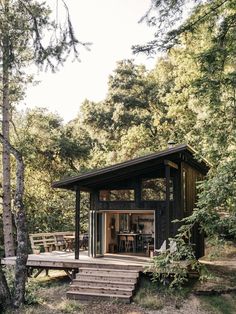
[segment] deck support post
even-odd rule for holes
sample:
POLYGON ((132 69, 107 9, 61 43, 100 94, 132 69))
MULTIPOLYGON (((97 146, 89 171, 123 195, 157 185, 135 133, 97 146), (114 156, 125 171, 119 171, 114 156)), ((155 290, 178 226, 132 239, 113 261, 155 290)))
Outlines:
POLYGON ((165 170, 166 188, 166 207, 165 211, 166 217, 166 247, 168 247, 170 234, 170 167, 167 163, 167 165, 165 165, 165 170))
POLYGON ((79 241, 80 237, 80 191, 79 187, 76 187, 76 202, 75 219, 75 259, 79 259, 79 251, 80 245, 79 241))

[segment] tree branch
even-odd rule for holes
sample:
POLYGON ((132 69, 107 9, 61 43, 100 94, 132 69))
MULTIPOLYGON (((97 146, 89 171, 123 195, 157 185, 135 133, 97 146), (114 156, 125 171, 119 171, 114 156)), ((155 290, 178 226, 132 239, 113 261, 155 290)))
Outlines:
MULTIPOLYGON (((179 36, 181 34, 187 31, 195 29, 194 28, 194 27, 203 21, 215 12, 227 2, 231 0, 224 0, 219 3, 215 5, 214 4, 214 3, 211 4, 209 10, 208 10, 197 18, 197 19, 190 23, 186 23, 182 25, 177 29, 174 29, 166 33, 166 29, 162 29, 161 26, 159 27, 157 32, 155 33, 159 35, 154 37, 160 37, 158 38, 165 36, 163 40, 161 39, 162 40, 157 39, 149 42, 145 45, 141 46, 142 45, 136 45, 132 46, 133 53, 137 54, 138 53, 142 52, 148 54, 154 54, 156 49, 159 50, 165 50, 169 49, 174 46, 175 41, 179 36)), ((168 19, 169 15, 167 14, 164 16, 159 17, 160 21, 160 25, 165 19, 168 19)), ((162 1, 158 1, 160 5, 157 5, 155 9, 158 9, 159 7, 162 3, 162 1)), ((147 18, 147 16, 152 10, 149 9, 148 13, 146 15, 141 21, 145 18, 147 18)), ((171 23, 171 21, 168 23, 173 24, 173 20, 171 23)), ((149 19, 151 20, 153 17, 149 19)))

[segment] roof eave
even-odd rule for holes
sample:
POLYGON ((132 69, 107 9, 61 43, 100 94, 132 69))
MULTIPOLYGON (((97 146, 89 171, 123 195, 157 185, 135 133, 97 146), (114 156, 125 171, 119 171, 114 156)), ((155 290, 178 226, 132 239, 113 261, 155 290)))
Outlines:
MULTIPOLYGON (((158 158, 162 158, 166 156, 175 154, 176 153, 180 153, 185 151, 189 151, 193 156, 198 154, 191 146, 185 144, 180 144, 162 151, 133 159, 120 163, 100 169, 92 171, 91 172, 69 178, 54 182, 52 185, 53 188, 61 188, 74 190, 76 186, 80 186, 82 190, 87 188, 83 187, 83 183, 79 184, 78 181, 87 180, 94 178, 97 176, 105 175, 113 171, 121 170, 122 169, 129 168, 132 166, 141 164, 145 162, 151 161, 158 158)), ((202 157, 202 164, 205 168, 210 167, 209 162, 202 157)), ((200 167, 200 162, 199 165, 200 167)))

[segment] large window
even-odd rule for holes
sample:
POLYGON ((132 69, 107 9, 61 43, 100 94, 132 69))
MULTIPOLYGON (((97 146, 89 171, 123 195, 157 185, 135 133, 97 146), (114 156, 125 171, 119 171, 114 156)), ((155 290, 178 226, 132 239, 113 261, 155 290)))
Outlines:
POLYGON ((121 189, 119 190, 101 190, 99 194, 99 200, 102 201, 134 201, 135 199, 134 190, 130 189, 121 189))
MULTIPOLYGON (((142 200, 149 201, 162 201, 166 200, 166 179, 164 178, 154 178, 152 179, 143 179, 142 184, 142 200)), ((170 179, 170 200, 173 200, 173 181, 174 180, 170 179)))

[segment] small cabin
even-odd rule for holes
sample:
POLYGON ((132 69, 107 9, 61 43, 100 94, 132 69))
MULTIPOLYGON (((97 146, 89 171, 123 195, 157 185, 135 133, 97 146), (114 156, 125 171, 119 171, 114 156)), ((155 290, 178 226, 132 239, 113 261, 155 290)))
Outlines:
MULTIPOLYGON (((172 221, 190 215, 194 209, 197 198, 196 184, 203 180, 209 169, 209 164, 205 159, 197 157, 197 153, 188 145, 182 144, 154 153, 113 165, 108 167, 72 177, 53 183, 53 187, 71 190, 75 191, 76 196, 75 233, 75 258, 79 259, 80 211, 80 191, 90 192, 89 231, 89 248, 88 253, 90 257, 101 257, 107 253, 133 255, 150 255, 154 250, 159 250, 168 239, 175 236, 179 225, 172 221)), ((204 255, 204 237, 196 227, 192 233, 192 243, 198 258, 204 255)))

